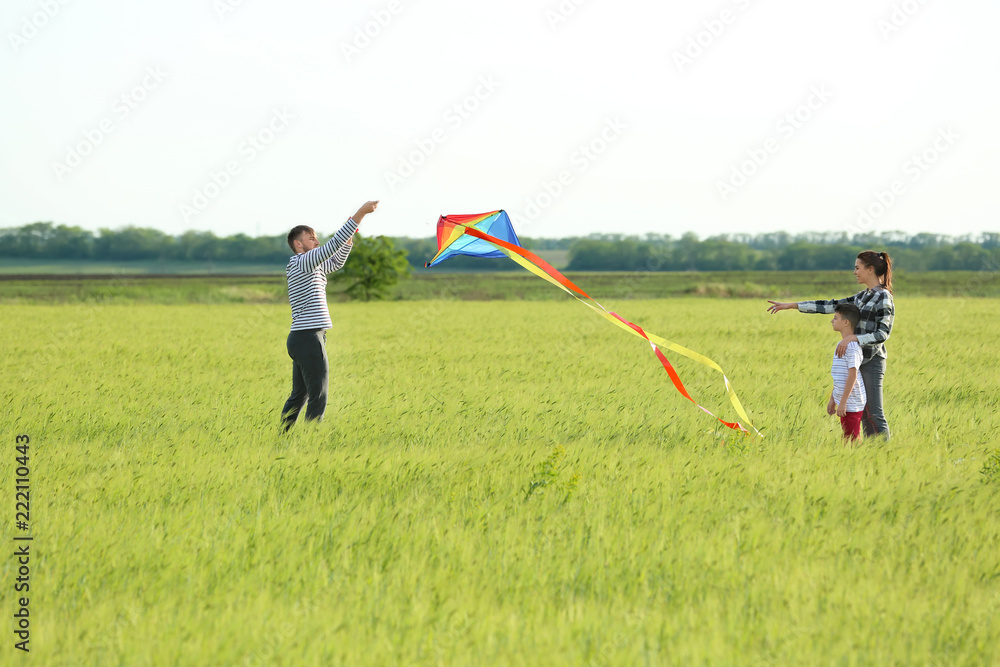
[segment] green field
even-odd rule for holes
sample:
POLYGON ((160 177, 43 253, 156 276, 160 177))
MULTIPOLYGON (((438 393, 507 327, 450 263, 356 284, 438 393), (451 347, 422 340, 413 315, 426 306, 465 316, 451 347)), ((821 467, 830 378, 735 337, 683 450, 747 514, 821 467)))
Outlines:
MULTIPOLYGON (((278 411, 290 387, 287 303, 171 305, 131 302, 0 305, 4 323, 0 396, 8 461, 0 473, 11 513, 0 538, 13 545, 14 435, 30 434, 32 549, 32 662, 48 665, 792 665, 980 665, 1000 663, 1000 479, 990 458, 997 450, 1000 299, 898 297, 885 397, 894 439, 844 446, 835 420, 824 413, 834 338, 826 316, 766 315, 762 300, 696 298, 633 300, 593 289, 595 296, 641 326, 718 360, 765 439, 747 438, 722 427, 677 394, 648 347, 568 299, 549 301, 332 303, 331 394, 325 421, 278 434, 278 411)), ((694 396, 719 415, 734 420, 718 375, 679 357, 672 360, 694 396)), ((8 556, 0 566, 5 587, 13 584, 17 563, 8 556)), ((15 665, 10 632, 1 659, 15 665)), ((3 610, 9 622, 14 603, 8 587, 3 610)))
MULTIPOLYGON (((200 274, 188 275, 138 274, 119 271, 101 275, 56 273, 49 275, 25 274, 19 277, 0 273, 0 303, 152 303, 169 304, 200 303, 287 304, 287 283, 283 274, 269 275, 200 274)), ((843 297, 860 289, 851 273, 844 271, 662 272, 571 272, 566 275, 602 302, 635 299, 659 299, 678 296, 794 299, 843 297)), ((431 270, 417 273, 395 286, 389 300, 562 300, 564 293, 525 271, 482 273, 444 273, 431 270)), ((1000 271, 943 272, 898 273, 895 277, 895 292, 905 296, 1000 297, 1000 271)), ((329 301, 348 301, 345 283, 334 280, 328 284, 329 301)))

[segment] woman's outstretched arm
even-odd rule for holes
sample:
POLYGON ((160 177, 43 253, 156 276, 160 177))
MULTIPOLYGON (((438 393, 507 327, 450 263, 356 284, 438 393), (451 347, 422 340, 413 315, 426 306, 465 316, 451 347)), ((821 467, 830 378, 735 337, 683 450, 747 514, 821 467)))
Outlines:
POLYGON ((795 302, 779 302, 768 300, 771 305, 767 311, 773 314, 782 310, 796 309, 804 313, 820 313, 829 314, 833 313, 836 306, 843 303, 850 304, 856 304, 856 294, 848 297, 840 299, 822 300, 815 300, 795 302))
POLYGON ((798 302, 779 302, 768 300, 768 303, 773 304, 767 308, 767 312, 774 314, 782 310, 794 309, 798 307, 798 302))

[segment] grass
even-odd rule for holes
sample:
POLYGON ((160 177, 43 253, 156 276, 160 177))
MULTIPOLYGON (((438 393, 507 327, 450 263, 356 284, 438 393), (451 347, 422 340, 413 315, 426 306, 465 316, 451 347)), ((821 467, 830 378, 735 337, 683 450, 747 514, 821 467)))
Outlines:
MULTIPOLYGON (((606 301, 643 327, 711 356, 723 366, 765 439, 734 435, 676 394, 649 349, 572 301, 332 303, 331 396, 326 421, 277 434, 277 412, 288 392, 287 305, 6 304, 1 398, 11 461, 15 433, 31 435, 33 546, 32 651, 42 664, 107 665, 560 664, 995 664, 1000 658, 1000 575, 995 546, 1000 538, 1000 486, 989 474, 998 426, 996 300, 899 297, 886 380, 886 402, 894 439, 846 447, 824 409, 834 340, 826 317, 764 313, 759 301, 702 299, 606 301)), ((683 359, 672 360, 695 398, 730 418, 717 376, 683 359)), ((2 467, 0 486, 12 489, 13 464, 2 467)), ((14 560, 2 563, 3 581, 12 582, 14 560)), ((12 525, 4 521, 0 536, 10 544, 12 525)))

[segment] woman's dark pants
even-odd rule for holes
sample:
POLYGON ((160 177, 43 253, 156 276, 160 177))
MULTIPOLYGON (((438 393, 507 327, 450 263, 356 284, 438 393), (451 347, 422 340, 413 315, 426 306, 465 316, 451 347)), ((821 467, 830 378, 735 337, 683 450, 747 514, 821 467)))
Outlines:
POLYGON ((867 398, 867 402, 862 419, 863 432, 867 436, 881 434, 888 440, 890 436, 890 429, 884 412, 883 401, 883 382, 886 366, 886 359, 882 357, 873 357, 868 360, 864 361, 860 367, 860 372, 864 385, 867 398))

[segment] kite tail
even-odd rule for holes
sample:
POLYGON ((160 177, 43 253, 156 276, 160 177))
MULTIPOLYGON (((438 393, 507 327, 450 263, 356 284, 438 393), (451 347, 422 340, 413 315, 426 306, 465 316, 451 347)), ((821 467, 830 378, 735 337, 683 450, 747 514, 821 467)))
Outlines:
POLYGON ((751 422, 722 368, 714 361, 698 353, 656 335, 648 334, 639 326, 608 310, 539 256, 522 247, 490 235, 465 224, 452 222, 455 226, 464 228, 463 232, 491 244, 524 268, 569 293, 603 317, 626 331, 647 341, 679 393, 715 419, 729 428, 749 434, 748 430, 739 422, 728 422, 718 417, 694 400, 684 386, 675 370, 660 348, 668 349, 717 371, 723 375, 727 395, 737 414, 759 437, 764 437, 751 422))

